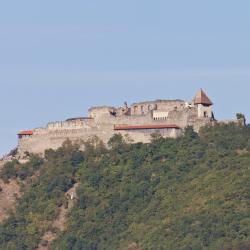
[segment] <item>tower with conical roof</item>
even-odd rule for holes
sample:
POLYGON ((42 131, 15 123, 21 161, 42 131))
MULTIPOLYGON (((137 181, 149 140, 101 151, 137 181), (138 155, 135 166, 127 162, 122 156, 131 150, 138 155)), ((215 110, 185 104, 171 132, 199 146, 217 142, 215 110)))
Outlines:
POLYGON ((212 102, 205 93, 202 89, 200 89, 195 96, 192 101, 192 104, 197 107, 198 113, 198 117, 201 118, 207 118, 214 119, 214 114, 213 116, 212 107, 213 103, 212 102))

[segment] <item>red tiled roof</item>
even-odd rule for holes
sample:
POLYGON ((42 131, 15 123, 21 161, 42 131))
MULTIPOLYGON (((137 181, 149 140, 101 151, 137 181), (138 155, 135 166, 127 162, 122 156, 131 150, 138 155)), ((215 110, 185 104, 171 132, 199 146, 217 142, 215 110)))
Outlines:
POLYGON ((33 135, 33 131, 32 130, 28 130, 26 131, 22 131, 17 134, 19 135, 33 135))
POLYGON ((209 105, 213 105, 212 101, 210 100, 202 89, 200 89, 197 93, 195 97, 193 99, 193 103, 196 104, 202 104, 209 105))
POLYGON ((151 124, 149 125, 114 125, 114 130, 131 130, 148 129, 164 129, 169 128, 180 129, 180 127, 176 125, 162 124, 151 124))

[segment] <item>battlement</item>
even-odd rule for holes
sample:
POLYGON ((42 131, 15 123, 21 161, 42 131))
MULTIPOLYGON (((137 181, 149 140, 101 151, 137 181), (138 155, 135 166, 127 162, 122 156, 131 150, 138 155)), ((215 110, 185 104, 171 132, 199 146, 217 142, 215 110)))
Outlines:
POLYGON ((46 149, 51 148, 55 149, 61 146, 63 142, 67 139, 74 141, 87 140, 94 136, 98 136, 105 144, 116 133, 120 133, 123 135, 127 135, 135 142, 150 142, 151 134, 157 131, 161 133, 163 137, 171 137, 175 138, 181 135, 183 130, 187 126, 193 126, 196 131, 206 124, 211 123, 214 119, 212 108, 212 102, 201 89, 190 103, 179 99, 173 100, 160 100, 137 102, 129 106, 126 101, 122 107, 104 106, 90 107, 87 117, 80 117, 70 118, 63 121, 49 122, 46 127, 23 131, 17 134, 19 138, 18 145, 18 151, 21 156, 25 151, 42 154, 46 149))

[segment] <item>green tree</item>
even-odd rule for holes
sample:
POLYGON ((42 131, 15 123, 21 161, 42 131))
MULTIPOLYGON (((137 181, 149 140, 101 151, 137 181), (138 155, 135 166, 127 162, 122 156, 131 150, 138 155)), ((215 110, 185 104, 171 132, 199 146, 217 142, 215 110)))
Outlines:
POLYGON ((114 134, 109 140, 108 142, 108 146, 113 149, 118 149, 122 147, 126 144, 124 139, 122 135, 119 132, 118 134, 114 134))

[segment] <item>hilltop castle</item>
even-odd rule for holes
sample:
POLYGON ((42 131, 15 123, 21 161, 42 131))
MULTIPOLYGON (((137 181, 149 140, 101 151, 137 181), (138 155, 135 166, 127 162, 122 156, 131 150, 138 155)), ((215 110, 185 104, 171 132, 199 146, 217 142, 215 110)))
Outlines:
POLYGON ((116 108, 107 106, 95 107, 90 108, 87 117, 72 118, 61 122, 51 122, 44 128, 36 128, 32 130, 18 132, 18 152, 20 156, 26 152, 42 154, 48 148, 58 149, 67 138, 74 142, 81 140, 86 140, 94 136, 98 136, 105 144, 116 133, 126 134, 135 142, 149 142, 152 133, 159 131, 162 136, 175 138, 181 135, 185 127, 192 126, 196 132, 203 126, 213 122, 214 118, 212 107, 213 104, 201 88, 190 103, 182 100, 160 100, 135 103, 129 106, 125 102, 124 106, 116 108))

